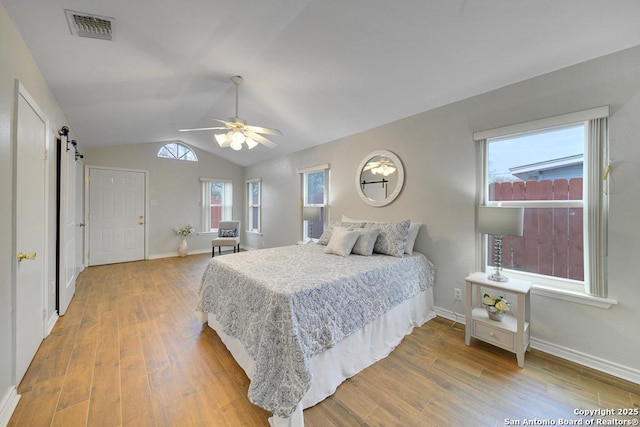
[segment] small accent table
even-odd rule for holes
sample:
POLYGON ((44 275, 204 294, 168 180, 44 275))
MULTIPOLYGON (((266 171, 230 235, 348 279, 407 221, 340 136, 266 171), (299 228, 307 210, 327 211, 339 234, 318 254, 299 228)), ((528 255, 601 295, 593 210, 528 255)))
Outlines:
POLYGON ((473 337, 510 351, 516 354, 519 367, 524 367, 524 356, 530 345, 530 293, 532 282, 512 279, 507 282, 498 282, 487 279, 487 273, 478 272, 472 274, 465 278, 466 284, 466 310, 465 343, 470 346, 473 337), (515 313, 505 315, 502 321, 491 320, 482 304, 482 287, 517 295, 517 303, 515 313))

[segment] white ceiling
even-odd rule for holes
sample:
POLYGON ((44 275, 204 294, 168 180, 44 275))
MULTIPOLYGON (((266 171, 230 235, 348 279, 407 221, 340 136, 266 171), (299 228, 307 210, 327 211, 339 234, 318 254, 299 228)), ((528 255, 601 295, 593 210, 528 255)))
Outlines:
POLYGON ((18 27, 64 113, 81 147, 179 140, 245 166, 327 142, 541 74, 640 44, 640 0, 227 0, 0 0, 18 27), (210 132, 178 133, 177 129, 215 125, 207 117, 229 118, 235 114, 235 91, 229 77, 238 74, 245 78, 239 94, 239 114, 251 124, 281 129, 284 135, 271 137, 279 147, 237 151, 217 147, 210 132), (71 36, 64 9, 115 18, 115 42, 71 36))

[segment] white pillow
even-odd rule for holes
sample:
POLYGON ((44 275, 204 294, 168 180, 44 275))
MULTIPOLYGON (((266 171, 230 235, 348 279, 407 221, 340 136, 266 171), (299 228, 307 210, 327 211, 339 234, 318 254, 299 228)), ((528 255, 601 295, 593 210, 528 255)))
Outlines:
POLYGON ((412 254, 415 242, 421 227, 424 224, 420 223, 416 223, 412 222, 410 224, 406 242, 405 247, 404 253, 408 254, 412 254))
POLYGON ((373 228, 371 229, 363 229, 357 230, 360 234, 352 250, 352 253, 360 255, 368 256, 372 255, 374 246, 381 230, 373 228))
POLYGON ((327 254, 336 254, 345 257, 350 254, 360 234, 358 231, 353 231, 340 227, 334 227, 331 237, 324 251, 327 254))
POLYGON ((344 223, 381 223, 384 221, 379 221, 363 220, 355 219, 342 215, 341 221, 344 223))

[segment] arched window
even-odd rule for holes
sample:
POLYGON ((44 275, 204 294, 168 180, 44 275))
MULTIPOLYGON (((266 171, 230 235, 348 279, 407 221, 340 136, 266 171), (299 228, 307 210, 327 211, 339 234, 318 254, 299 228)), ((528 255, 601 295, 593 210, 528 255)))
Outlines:
POLYGON ((182 143, 176 142, 172 142, 166 144, 160 148, 158 152, 157 157, 172 159, 191 161, 198 161, 197 157, 195 153, 191 148, 186 145, 182 143))

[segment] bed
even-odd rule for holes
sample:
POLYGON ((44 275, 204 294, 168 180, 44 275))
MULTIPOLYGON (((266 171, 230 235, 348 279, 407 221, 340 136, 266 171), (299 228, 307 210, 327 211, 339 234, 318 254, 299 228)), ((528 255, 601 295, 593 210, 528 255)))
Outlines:
POLYGON ((310 407, 334 393, 341 382, 388 355, 413 328, 422 324, 434 317, 432 288, 434 279, 434 266, 425 256, 417 252, 395 256, 374 253, 370 256, 339 256, 325 253, 327 247, 317 244, 305 244, 242 252, 211 259, 203 275, 196 309, 216 332, 251 380, 248 395, 251 402, 275 414, 268 420, 272 426, 304 426, 303 409, 310 407))

